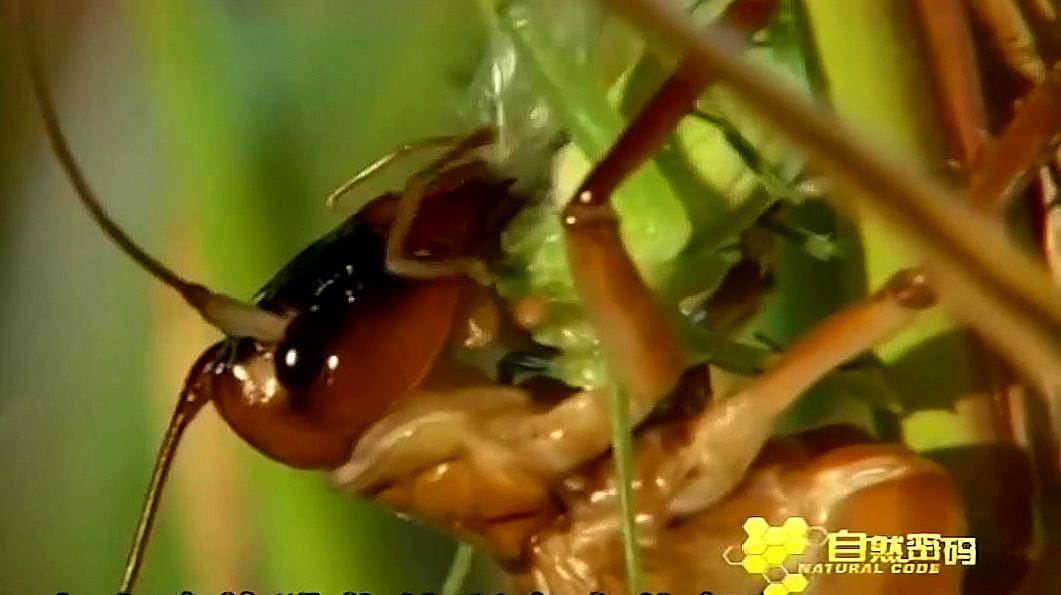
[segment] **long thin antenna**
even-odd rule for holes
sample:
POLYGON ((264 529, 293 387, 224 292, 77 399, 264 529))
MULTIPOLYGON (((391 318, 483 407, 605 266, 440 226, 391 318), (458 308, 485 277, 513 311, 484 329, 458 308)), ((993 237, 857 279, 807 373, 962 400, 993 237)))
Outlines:
MULTIPOLYGON (((145 497, 132 543, 125 564, 119 593, 130 593, 140 571, 161 498, 178 445, 185 431, 206 401, 199 393, 194 385, 203 369, 200 358, 180 395, 175 411, 171 417, 154 465, 150 483, 145 497)), ((204 354, 204 358, 212 354, 212 350, 204 354)))
POLYGON ((90 188, 66 141, 65 136, 60 127, 50 92, 44 77, 39 57, 31 44, 27 43, 31 81, 52 150, 75 190, 77 197, 106 235, 118 245, 122 251, 139 265, 162 282, 176 290, 183 296, 191 292, 192 285, 140 248, 107 214, 90 188))
POLYGON ((369 165, 365 167, 343 183, 326 197, 326 205, 332 209, 336 208, 341 197, 368 179, 376 175, 389 166, 404 159, 413 154, 431 148, 443 148, 453 146, 466 138, 467 134, 459 134, 425 138, 398 147, 369 165))
POLYGON ((110 217, 92 191, 70 148, 62 130, 36 47, 29 15, 31 8, 22 3, 21 26, 25 56, 37 104, 40 110, 51 149, 73 187, 79 200, 105 234, 129 257, 147 272, 176 291, 211 324, 231 336, 247 336, 269 343, 281 340, 287 322, 285 318, 227 296, 215 293, 201 285, 185 280, 145 251, 110 217))

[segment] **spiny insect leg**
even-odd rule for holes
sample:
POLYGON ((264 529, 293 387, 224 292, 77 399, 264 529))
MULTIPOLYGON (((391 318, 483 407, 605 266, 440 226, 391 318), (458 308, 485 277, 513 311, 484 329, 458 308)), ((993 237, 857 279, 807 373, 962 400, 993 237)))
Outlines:
POLYGON ((827 318, 790 347, 767 371, 746 388, 729 397, 717 397, 693 425, 693 436, 668 473, 674 485, 684 485, 672 500, 671 509, 675 514, 685 514, 705 509, 730 492, 744 477, 747 470, 772 432, 778 415, 813 384, 831 371, 904 328, 923 310, 934 303, 934 297, 928 288, 925 276, 919 271, 905 270, 894 275, 884 287, 872 296, 827 318))
POLYGON ((409 178, 400 197, 394 221, 386 242, 386 263, 388 270, 397 275, 413 278, 430 279, 453 276, 467 276, 477 279, 486 279, 486 272, 483 263, 476 258, 458 258, 441 261, 426 261, 408 257, 404 252, 404 246, 428 184, 448 168, 459 164, 479 149, 494 142, 495 132, 489 128, 482 128, 464 137, 440 158, 409 178))
MULTIPOLYGON (((630 174, 658 151, 676 124, 689 113, 703 89, 711 82, 711 76, 692 68, 684 60, 645 105, 601 161, 596 164, 563 211, 568 257, 577 289, 603 345, 609 368, 629 405, 629 423, 636 426, 676 384, 687 365, 679 343, 671 331, 669 321, 625 251, 610 203, 611 194, 630 174)), ((518 448, 537 459, 552 473, 561 473, 607 450, 612 438, 599 420, 608 417, 610 408, 604 391, 584 391, 566 399, 548 411, 528 419, 521 430, 518 448)), ((719 20, 751 35, 767 24, 777 3, 772 0, 741 0, 731 4, 719 20)))
MULTIPOLYGON (((634 423, 642 419, 675 384, 685 368, 680 347, 662 311, 622 245, 616 218, 610 203, 613 192, 634 171, 657 152, 679 121, 689 113, 703 89, 712 82, 712 76, 682 60, 676 70, 650 99, 600 162, 593 168, 563 211, 568 257, 577 288, 604 346, 609 365, 617 381, 628 393, 634 423)), ((722 24, 732 26, 749 36, 766 25, 777 3, 771 1, 747 0, 731 4, 719 20, 722 24)))

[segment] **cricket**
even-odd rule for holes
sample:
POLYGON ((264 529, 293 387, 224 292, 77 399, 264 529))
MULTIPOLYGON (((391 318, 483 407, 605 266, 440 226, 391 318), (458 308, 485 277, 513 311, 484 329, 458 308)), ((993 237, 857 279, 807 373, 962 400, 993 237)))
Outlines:
MULTIPOLYGON (((505 593, 589 594, 690 593, 777 595, 1048 593, 1061 589, 1061 577, 1050 566, 1059 550, 1061 391, 1061 201, 1061 18, 1050 0, 911 0, 902 4, 928 85, 920 90, 946 158, 926 165, 886 150, 848 121, 826 53, 841 51, 813 33, 835 12, 859 10, 816 0, 580 0, 562 5, 541 0, 483 1, 489 45, 470 82, 468 127, 445 135, 412 139, 358 169, 334 172, 335 187, 313 198, 339 218, 246 298, 219 293, 152 254, 151 241, 110 214, 53 98, 44 23, 22 7, 22 51, 46 143, 73 192, 38 198, 83 211, 124 257, 217 331, 174 392, 173 406, 139 512, 112 521, 129 527, 131 545, 114 581, 118 593, 137 593, 141 570, 152 565, 152 530, 167 508, 167 479, 197 418, 217 415, 248 447, 274 463, 322 476, 322 486, 451 535, 461 544, 442 593, 461 594, 473 550, 491 560, 505 593), (927 321, 946 319, 975 361, 967 394, 943 408, 987 422, 977 444, 1018 453, 1024 466, 1005 466, 996 479, 1010 500, 980 501, 973 476, 923 442, 907 420, 921 398, 903 379, 943 376, 947 364, 908 366, 882 346, 912 340, 927 321), (818 289, 800 270, 857 270, 848 298, 815 305, 816 314, 783 339, 762 330, 779 296, 793 291, 814 305, 818 289), (885 267, 851 264, 883 237, 907 247, 885 267), (400 168, 413 169, 393 188, 363 196, 367 187, 400 168), (844 551, 849 535, 876 536, 844 551), (942 543, 934 554, 916 535, 942 543)), ((967 464, 995 469, 986 455, 967 464)))

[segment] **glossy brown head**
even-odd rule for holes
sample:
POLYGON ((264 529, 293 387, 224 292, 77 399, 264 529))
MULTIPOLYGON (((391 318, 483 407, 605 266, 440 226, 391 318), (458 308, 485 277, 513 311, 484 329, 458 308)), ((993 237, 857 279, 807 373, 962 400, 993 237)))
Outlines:
POLYGON ((415 387, 431 369, 450 332, 459 291, 459 284, 453 280, 424 283, 411 283, 363 308, 352 309, 344 315, 308 311, 294 316, 281 343, 266 346, 250 339, 230 339, 215 346, 217 361, 213 369, 205 372, 204 387, 220 413, 237 434, 261 452, 278 461, 297 468, 329 468, 345 462, 357 437, 379 419, 394 402, 415 387))
MULTIPOLYGON (((77 196, 104 233, 137 264, 174 290, 227 337, 204 352, 190 371, 162 443, 119 590, 129 593, 137 576, 171 462, 183 433, 206 401, 212 401, 233 430, 259 451, 278 461, 299 468, 330 468, 345 462, 359 436, 424 379, 440 359, 461 309, 461 298, 470 281, 454 277, 423 280, 404 279, 389 273, 385 262, 387 237, 395 213, 396 195, 384 195, 293 258, 248 304, 183 279, 144 251, 109 216, 93 194, 62 133, 42 71, 31 44, 27 43, 30 68, 48 139, 77 196)), ((424 187, 423 200, 404 239, 405 249, 411 257, 432 260, 466 257, 479 258, 513 212, 508 181, 496 179, 482 161, 469 160, 442 171, 424 187)))
MULTIPOLYGON (((214 361, 201 383, 231 428, 258 450, 278 461, 299 468, 329 468, 344 462, 357 438, 385 414, 394 403, 418 385, 433 368, 449 338, 469 281, 453 278, 406 280, 386 271, 385 245, 397 200, 390 194, 380 197, 292 259, 258 294, 258 307, 291 318, 279 343, 267 343, 247 338, 229 338, 212 348, 214 361)), ((488 247, 482 238, 496 237, 509 209, 508 183, 494 178, 484 163, 476 161, 448 170, 428 187, 406 241, 405 251, 426 259, 437 260, 482 255, 488 247)))

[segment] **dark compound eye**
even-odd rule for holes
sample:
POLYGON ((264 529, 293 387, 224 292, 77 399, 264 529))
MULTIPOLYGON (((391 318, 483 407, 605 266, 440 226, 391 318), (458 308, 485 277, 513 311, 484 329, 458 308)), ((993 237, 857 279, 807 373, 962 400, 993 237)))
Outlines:
POLYGON ((339 325, 333 317, 318 313, 304 313, 290 323, 284 340, 279 343, 274 354, 274 362, 278 379, 283 386, 297 395, 312 388, 325 370, 333 341, 335 330, 339 325))

